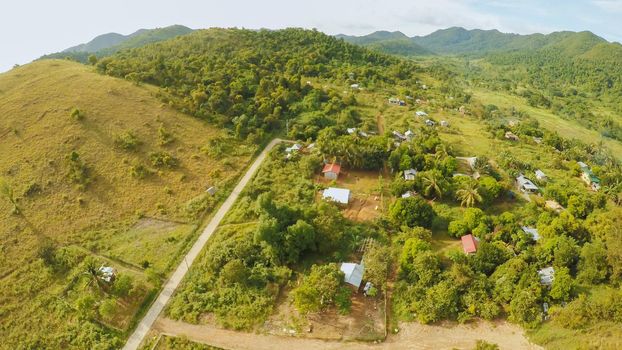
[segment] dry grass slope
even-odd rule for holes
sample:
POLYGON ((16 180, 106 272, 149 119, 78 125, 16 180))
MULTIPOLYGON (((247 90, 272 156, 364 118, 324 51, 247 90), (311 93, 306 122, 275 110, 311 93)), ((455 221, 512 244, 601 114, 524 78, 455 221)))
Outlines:
MULTIPOLYGON (((66 313, 63 320, 55 319, 54 311, 48 310, 43 299, 59 297, 66 285, 66 276, 57 276, 47 270, 36 253, 44 241, 58 247, 71 245, 103 255, 108 253, 110 237, 123 234, 143 215, 164 219, 196 223, 198 216, 190 214, 186 208, 189 201, 203 197, 206 184, 215 184, 222 188, 234 180, 253 154, 256 146, 247 146, 228 139, 224 132, 166 106, 153 96, 154 89, 147 86, 136 86, 126 81, 97 74, 86 66, 66 61, 51 60, 36 62, 0 75, 0 175, 11 184, 22 214, 14 215, 9 201, 0 198, 0 329, 6 346, 13 346, 35 326, 40 339, 53 338, 56 331, 77 320, 72 310, 66 313), (77 152, 88 169, 89 184, 82 188, 68 179, 69 164, 66 156, 73 151, 77 152), (154 152, 166 152, 177 159, 179 166, 170 168, 153 166, 149 155, 154 152), (124 150, 115 141, 119 135, 133 134, 139 143, 133 150, 124 150), (131 168, 140 165, 154 172, 142 179, 132 176, 131 168), (225 144, 222 158, 214 154, 210 141, 217 139, 225 144), (174 141, 162 144, 159 130, 162 126, 174 141), (69 115, 77 107, 85 116, 79 121, 69 115)), ((162 254, 144 253, 162 260, 157 266, 164 266, 173 257, 167 253, 185 248, 184 240, 193 230, 188 229, 181 233, 173 227, 168 243, 177 244, 177 249, 165 248, 162 254)), ((153 248, 153 244, 144 244, 130 241, 150 238, 128 233, 128 246, 153 248)), ((140 261, 141 251, 127 252, 131 266, 140 261)), ((123 250, 116 250, 114 258, 123 260, 123 250)), ((156 239, 162 239, 162 232, 156 232, 156 239)))

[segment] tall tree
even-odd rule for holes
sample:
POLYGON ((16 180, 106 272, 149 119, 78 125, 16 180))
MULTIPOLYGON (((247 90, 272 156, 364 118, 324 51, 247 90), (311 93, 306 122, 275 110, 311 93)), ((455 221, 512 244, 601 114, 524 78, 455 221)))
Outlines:
POLYGON ((471 207, 477 204, 477 203, 481 203, 483 199, 479 192, 478 186, 475 181, 470 181, 462 184, 460 188, 456 191, 456 195, 457 199, 461 201, 461 206, 471 207))

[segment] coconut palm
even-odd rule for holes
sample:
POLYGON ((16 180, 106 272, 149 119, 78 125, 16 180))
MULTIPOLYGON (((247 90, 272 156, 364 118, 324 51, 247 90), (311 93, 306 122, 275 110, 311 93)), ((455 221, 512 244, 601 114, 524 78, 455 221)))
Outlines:
POLYGON ((422 177, 423 189, 424 195, 428 198, 431 194, 435 194, 437 198, 442 198, 442 191, 438 173, 434 172, 426 172, 422 177))
POLYGON ((93 258, 87 257, 84 263, 84 269, 83 274, 87 275, 89 279, 87 283, 86 282, 86 287, 95 286, 99 289, 103 289, 103 285, 102 280, 103 276, 102 271, 98 268, 97 263, 93 258))
POLYGON ((18 214, 20 213, 17 203, 14 196, 13 190, 10 184, 4 178, 0 178, 0 195, 4 196, 13 206, 13 213, 18 214))
POLYGON ((457 199, 461 201, 461 206, 471 207, 480 202, 482 202, 482 197, 479 193, 478 186, 475 181, 470 181, 462 184, 460 188, 456 191, 456 195, 457 199))

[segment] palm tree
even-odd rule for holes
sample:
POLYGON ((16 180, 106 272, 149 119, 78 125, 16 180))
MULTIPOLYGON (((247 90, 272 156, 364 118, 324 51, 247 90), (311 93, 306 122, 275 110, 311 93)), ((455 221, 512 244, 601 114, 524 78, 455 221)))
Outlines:
POLYGON ((18 209, 17 203, 14 196, 13 190, 10 184, 4 178, 0 178, 0 194, 6 198, 13 206, 13 213, 15 214, 19 214, 20 212, 19 207, 18 209))
POLYGON ((433 172, 426 172, 422 177, 423 186, 425 196, 430 196, 433 192, 438 198, 442 198, 442 191, 437 174, 433 172))
POLYGON ((84 263, 84 270, 83 274, 88 275, 89 279, 86 285, 88 287, 94 285, 99 289, 103 289, 102 279, 103 275, 99 267, 98 269, 97 262, 92 257, 87 257, 84 263))
POLYGON ((459 190, 456 191, 456 195, 457 199, 461 201, 461 206, 472 207, 478 202, 482 202, 482 198, 478 190, 478 184, 474 181, 470 181, 462 184, 459 190))

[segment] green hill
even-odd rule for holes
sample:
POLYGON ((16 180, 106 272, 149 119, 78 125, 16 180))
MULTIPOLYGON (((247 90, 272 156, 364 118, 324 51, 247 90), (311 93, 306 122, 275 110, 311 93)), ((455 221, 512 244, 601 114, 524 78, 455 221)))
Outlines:
POLYGON ((22 66, 0 75, 0 158, 0 176, 13 190, 19 214, 12 214, 12 205, 2 197, 0 203, 0 326, 3 336, 0 348, 89 348, 118 347, 141 305, 151 297, 194 235, 195 226, 205 211, 209 212, 217 198, 208 198, 204 192, 207 185, 216 185, 224 191, 245 165, 255 148, 229 138, 222 131, 168 107, 153 97, 154 89, 94 73, 90 67, 68 61, 46 60, 22 66), (132 281, 133 289, 127 294, 88 286, 84 271, 89 257, 96 258, 97 267, 103 264, 116 268, 121 276, 132 281), (229 144, 221 150, 226 157, 216 159, 209 150, 220 141, 229 144), (100 305, 110 305, 105 312, 96 311, 100 305))
POLYGON ((363 36, 350 36, 341 34, 335 36, 338 38, 350 43, 367 47, 374 50, 389 54, 404 56, 408 56, 429 55, 433 54, 430 50, 426 49, 414 42, 407 36, 401 32, 397 31, 393 32, 383 31, 379 31, 363 36))
POLYGON ((141 29, 131 34, 125 36, 117 33, 110 33, 98 36, 89 42, 72 47, 57 53, 54 53, 43 56, 42 59, 60 59, 69 58, 83 63, 87 62, 88 56, 94 54, 98 57, 108 56, 120 50, 139 47, 147 44, 170 39, 178 36, 188 34, 194 30, 181 25, 173 25, 164 28, 146 29, 141 29))

